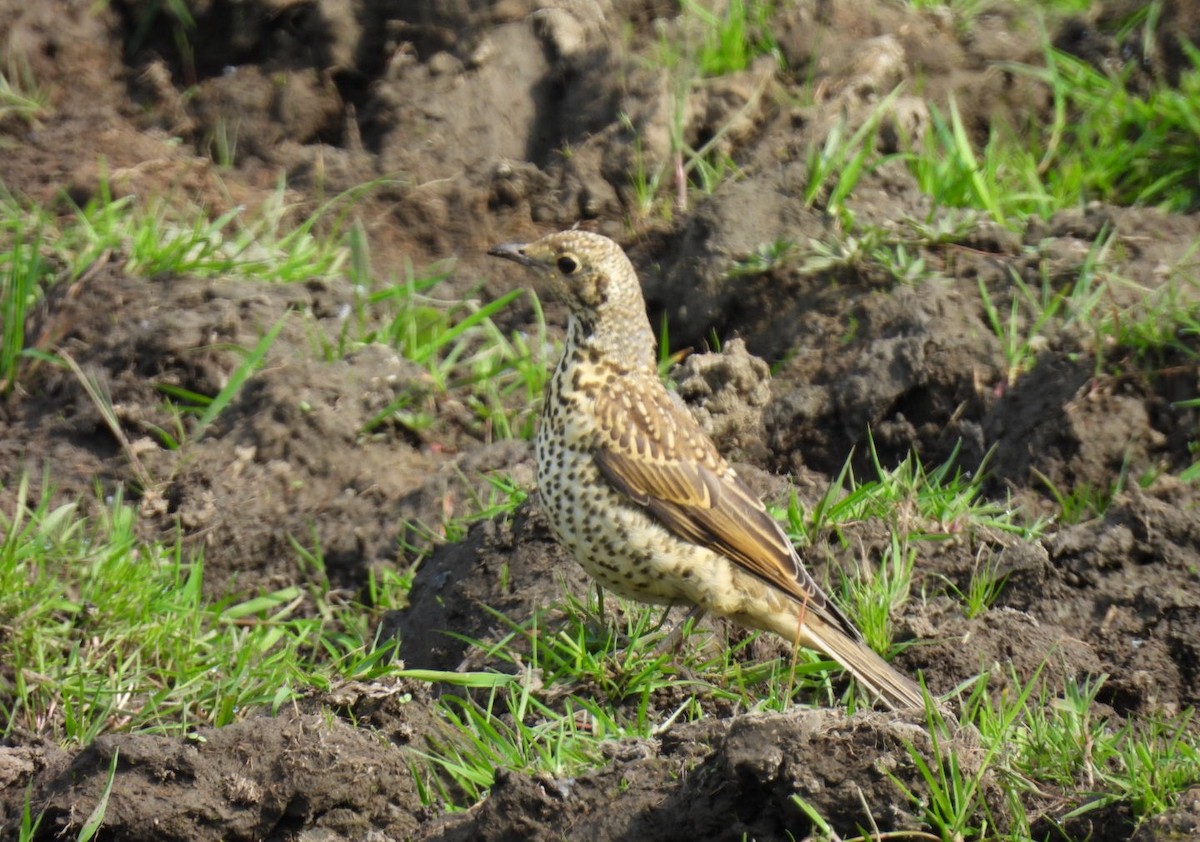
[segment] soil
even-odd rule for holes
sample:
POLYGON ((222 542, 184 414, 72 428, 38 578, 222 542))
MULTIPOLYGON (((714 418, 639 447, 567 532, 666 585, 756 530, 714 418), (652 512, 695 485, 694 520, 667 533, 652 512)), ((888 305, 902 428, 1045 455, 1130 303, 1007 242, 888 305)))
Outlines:
MULTIPOLYGON (((653 325, 666 316, 673 348, 694 350, 674 376, 698 418, 768 498, 817 501, 853 452, 856 475, 871 476, 870 442, 885 466, 915 450, 927 466, 956 454, 962 471, 987 470, 987 494, 1049 514, 1052 487, 1106 489, 1129 477, 1104 515, 1023 543, 1001 534, 923 545, 915 587, 932 595, 896 619, 909 646, 896 662, 942 693, 986 669, 999 685, 1041 674, 1049 686, 1106 674, 1100 698, 1113 718, 1173 714, 1200 703, 1200 490, 1169 478, 1193 462, 1200 410, 1177 406, 1200 390, 1195 356, 1173 351, 1148 363, 1111 347, 1099 368, 1088 336, 1045 335, 1032 369, 1013 379, 980 304, 980 282, 1006 314, 1014 278, 1071 280, 1102 230, 1112 232, 1112 309, 1156 292, 1174 271, 1195 275, 1200 217, 1094 204, 1010 231, 976 219, 958 239, 920 250, 934 275, 914 284, 893 283, 868 263, 805 272, 792 260, 755 272, 730 272, 767 243, 829 238, 832 219, 804 202, 807 151, 841 114, 858 123, 902 80, 879 144, 920 126, 953 95, 970 130, 1047 123, 1053 103, 1034 82, 1001 63, 1041 61, 1040 27, 1031 12, 998 1, 966 32, 944 16, 881 0, 780 4, 774 31, 788 70, 768 59, 688 89, 682 131, 693 149, 713 139, 738 165, 741 175, 662 214, 641 215, 631 184, 638 167, 668 161, 674 108, 669 84, 650 61, 661 38, 684 38, 676 3, 656 0, 369 3, 362 0, 192 0, 191 49, 182 54, 169 5, 152 0, 0 2, 4 67, 25 66, 50 97, 37 118, 0 117, 4 188, 62 211, 97 195, 106 180, 115 195, 199 203, 215 216, 270 201, 282 173, 295 219, 315 212, 328 197, 380 178, 355 206, 380 277, 454 258, 437 296, 494 298, 526 279, 485 256, 487 246, 581 223, 622 241, 641 273, 653 325), (970 620, 944 595, 947 581, 963 588, 979 560, 993 561, 1008 582, 993 608, 970 620)), ((294 535, 320 542, 332 584, 361 594, 377 566, 407 566, 402 524, 464 513, 494 470, 532 486, 532 452, 526 444, 500 441, 395 351, 373 346, 328 363, 313 353, 313 336, 336 336, 351 279, 285 285, 126 274, 118 255, 103 255, 76 285, 58 287, 32 316, 27 335, 68 354, 104 383, 154 485, 148 488, 72 374, 49 365, 30 370, 0 410, 0 506, 11 511, 19 477, 52 478, 55 498, 88 501, 121 487, 140 500, 146 537, 176 535, 206 555, 206 586, 213 594, 251 593, 296 582, 294 535), (157 383, 215 395, 256 340, 289 309, 294 312, 261 369, 204 436, 172 452, 148 435, 170 425, 157 383), (418 434, 400 424, 361 431, 398 393, 417 387, 434 421, 418 434)), ((816 832, 791 795, 800 794, 840 833, 917 828, 920 820, 894 783, 925 792, 912 752, 933 756, 925 729, 904 716, 800 708, 779 716, 720 711, 647 741, 612 742, 608 766, 571 780, 501 774, 488 800, 461 814, 422 806, 407 753, 439 729, 428 687, 395 682, 342 687, 283 712, 181 737, 115 733, 70 751, 16 733, 0 750, 0 837, 11 837, 27 794, 46 815, 37 838, 74 834, 98 800, 114 751, 120 753, 103 839, 776 839, 816 832)), ((408 665, 452 670, 482 666, 448 631, 484 639, 503 632, 483 605, 519 620, 587 581, 552 540, 532 497, 513 519, 477 523, 463 541, 442 545, 418 569, 409 609, 384 618, 408 665)), ((1200 18, 1186 1, 1164 3, 1160 41, 1150 53, 1112 34, 1132 4, 1115 0, 1050 32, 1057 45, 1098 63, 1138 62, 1135 74, 1174 80, 1186 62, 1182 39, 1200 42, 1200 18)), ((860 222, 899 229, 930 211, 911 174, 896 162, 867 173, 847 204, 860 222)), ((1114 841, 1135 832, 1127 804, 1055 825, 1063 809, 1047 794, 1042 833, 1114 841)), ((882 553, 887 533, 866 522, 844 542, 828 537, 809 556, 818 579, 882 553)), ((1183 798, 1176 810, 1137 828, 1138 839, 1167 839, 1196 826, 1196 798, 1183 798)), ((533 310, 520 304, 505 313, 505 330, 528 327, 533 310)), ((985 798, 1001 825, 1007 806, 985 778, 985 798)), ((963 764, 979 761, 966 733, 953 738, 963 764)), ((560 336, 565 314, 547 298, 547 319, 560 336)))

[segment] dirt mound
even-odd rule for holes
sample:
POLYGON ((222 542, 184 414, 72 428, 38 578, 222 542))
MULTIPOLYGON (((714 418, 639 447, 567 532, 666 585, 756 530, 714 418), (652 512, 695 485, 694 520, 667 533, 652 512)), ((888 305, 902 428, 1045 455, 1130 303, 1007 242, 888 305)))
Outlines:
MULTIPOLYGON (((40 832, 47 835, 77 834, 104 790, 111 770, 115 768, 104 817, 105 832, 126 840, 282 839, 299 832, 327 834, 327 838, 410 837, 425 819, 403 745, 428 729, 428 692, 418 685, 370 688, 376 709, 382 696, 388 700, 393 715, 407 721, 402 729, 393 722, 386 730, 391 743, 374 732, 327 716, 286 711, 275 717, 255 717, 220 729, 202 728, 182 738, 130 733, 104 736, 73 756, 52 748, 0 748, 0 766, 21 765, 24 779, 36 768, 38 785, 30 795, 44 810, 40 832)), ((353 689, 341 690, 326 702, 344 705, 353 689)))
MULTIPOLYGON (((925 756, 932 748, 923 726, 872 712, 848 718, 838 712, 801 709, 788 714, 744 716, 731 721, 702 722, 675 729, 658 741, 614 744, 612 764, 601 771, 567 781, 541 780, 513 774, 501 777, 488 800, 465 817, 449 819, 428 838, 447 840, 569 837, 591 839, 640 838, 660 840, 774 838, 815 832, 797 796, 837 827, 870 826, 883 831, 911 827, 915 821, 910 805, 899 800, 893 778, 917 793, 925 790, 912 755, 925 756), (896 759, 885 768, 876 762, 880 751, 896 759), (613 794, 620 792, 620 809, 612 809, 613 794)), ((969 770, 978 751, 965 735, 951 744, 969 770)))

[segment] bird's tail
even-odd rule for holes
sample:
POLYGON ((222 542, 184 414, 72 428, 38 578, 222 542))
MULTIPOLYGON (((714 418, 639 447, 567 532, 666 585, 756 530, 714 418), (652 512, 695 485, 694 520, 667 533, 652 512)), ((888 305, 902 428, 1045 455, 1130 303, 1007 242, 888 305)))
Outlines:
POLYGON ((832 658, 851 673, 871 694, 877 696, 892 710, 923 709, 925 703, 921 688, 913 680, 896 670, 863 641, 853 639, 821 618, 810 613, 804 623, 801 642, 817 649, 832 658))

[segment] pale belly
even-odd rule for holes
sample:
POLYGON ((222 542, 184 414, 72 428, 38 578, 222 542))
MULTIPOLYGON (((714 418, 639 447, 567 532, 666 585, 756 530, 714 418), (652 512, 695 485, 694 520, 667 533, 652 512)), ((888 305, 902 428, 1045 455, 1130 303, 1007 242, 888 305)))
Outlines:
POLYGON ((712 612, 763 629, 762 617, 779 611, 781 599, 723 555, 683 541, 606 483, 590 455, 551 443, 539 436, 535 444, 540 501, 550 524, 559 539, 585 571, 607 589, 627 598, 650 603, 699 605, 712 612))
POLYGON ((667 604, 691 601, 684 580, 697 574, 686 561, 678 558, 677 545, 672 536, 610 487, 599 473, 591 456, 569 448, 550 445, 539 436, 536 445, 538 490, 543 510, 557 537, 586 572, 608 589, 620 595, 643 601, 667 604))

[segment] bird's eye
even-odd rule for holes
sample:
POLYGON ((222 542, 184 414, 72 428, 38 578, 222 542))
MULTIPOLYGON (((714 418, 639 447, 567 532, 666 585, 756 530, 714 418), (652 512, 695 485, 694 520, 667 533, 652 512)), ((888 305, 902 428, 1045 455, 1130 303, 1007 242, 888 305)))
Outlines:
POLYGON ((565 275, 569 275, 575 272, 578 268, 578 263, 571 255, 563 255, 558 258, 556 264, 559 271, 565 275))

